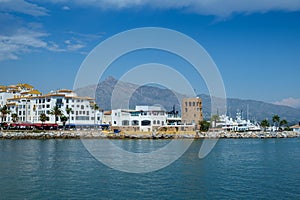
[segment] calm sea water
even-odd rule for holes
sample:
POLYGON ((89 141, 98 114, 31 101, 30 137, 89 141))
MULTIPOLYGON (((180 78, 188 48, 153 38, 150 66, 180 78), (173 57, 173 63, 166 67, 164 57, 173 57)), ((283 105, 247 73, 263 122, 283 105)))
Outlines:
MULTIPOLYGON (((197 155, 201 144, 200 140, 195 141, 185 154, 171 165, 161 170, 145 174, 130 174, 113 170, 102 164, 92 157, 84 147, 80 140, 0 140, 0 199, 300 199, 300 139, 294 139, 233 139, 219 140, 212 152, 205 158, 200 160, 197 155)), ((162 146, 169 141, 155 140, 116 140, 115 142, 127 149, 140 151, 146 146, 147 150, 162 146)))

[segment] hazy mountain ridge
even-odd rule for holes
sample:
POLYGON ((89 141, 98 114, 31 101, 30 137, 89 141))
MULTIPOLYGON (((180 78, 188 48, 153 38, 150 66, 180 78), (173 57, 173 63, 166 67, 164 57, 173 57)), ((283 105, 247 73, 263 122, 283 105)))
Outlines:
MULTIPOLYGON (((261 101, 253 100, 244 100, 236 98, 227 98, 227 115, 231 117, 235 118, 238 111, 242 112, 243 119, 249 118, 247 119, 260 121, 263 119, 268 119, 271 123, 272 119, 272 116, 276 114, 280 116, 281 119, 285 119, 289 122, 293 123, 297 123, 300 119, 300 109, 298 109, 286 106, 277 105, 261 101)), ((209 118, 210 114, 210 96, 208 95, 202 94, 197 96, 202 97, 203 107, 203 113, 204 117, 209 118)))
MULTIPOLYGON (((157 104, 160 105, 167 110, 172 110, 174 104, 177 110, 180 110, 180 101, 186 96, 169 90, 152 86, 140 86, 130 83, 118 81, 112 77, 109 77, 96 86, 90 86, 76 90, 77 93, 81 96, 88 96, 95 97, 98 105, 105 110, 110 110, 112 105, 111 106, 112 93, 118 83, 118 89, 117 100, 121 100, 131 92, 132 95, 129 101, 129 108, 133 108, 137 105, 153 105, 157 104), (96 94, 94 92, 96 87, 96 94)), ((235 118, 237 111, 241 111, 244 118, 248 118, 252 120, 260 121, 266 118, 271 121, 273 115, 278 114, 282 119, 286 119, 288 122, 293 123, 300 121, 300 109, 296 109, 291 107, 272 104, 261 101, 251 100, 244 100, 236 98, 227 98, 227 115, 235 118)), ((202 98, 203 104, 203 115, 205 119, 210 119, 210 110, 211 108, 210 95, 202 94, 198 97, 202 98)), ((118 104, 125 108, 122 102, 118 104)))

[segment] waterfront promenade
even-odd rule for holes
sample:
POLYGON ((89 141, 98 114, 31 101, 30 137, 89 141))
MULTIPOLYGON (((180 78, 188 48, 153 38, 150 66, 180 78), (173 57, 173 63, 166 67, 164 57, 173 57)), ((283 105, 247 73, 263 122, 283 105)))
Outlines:
POLYGON ((0 131, 0 139, 87 139, 91 138, 100 139, 160 139, 215 139, 238 138, 289 138, 300 137, 300 132, 287 131, 279 132, 191 132, 165 132, 161 133, 153 132, 126 132, 116 133, 108 132, 97 130, 71 130, 73 131, 65 130, 59 130, 55 131, 0 131))

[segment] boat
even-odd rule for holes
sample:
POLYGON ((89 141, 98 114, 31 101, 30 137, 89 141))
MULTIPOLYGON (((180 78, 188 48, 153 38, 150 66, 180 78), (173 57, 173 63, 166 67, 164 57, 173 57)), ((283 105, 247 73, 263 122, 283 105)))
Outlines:
POLYGON ((236 119, 230 118, 227 116, 226 115, 222 115, 219 117, 220 119, 217 123, 216 125, 219 127, 222 127, 222 130, 226 131, 237 132, 256 131, 261 131, 260 125, 259 124, 255 122, 251 122, 250 120, 246 120, 242 119, 241 114, 239 111, 236 115, 236 119))

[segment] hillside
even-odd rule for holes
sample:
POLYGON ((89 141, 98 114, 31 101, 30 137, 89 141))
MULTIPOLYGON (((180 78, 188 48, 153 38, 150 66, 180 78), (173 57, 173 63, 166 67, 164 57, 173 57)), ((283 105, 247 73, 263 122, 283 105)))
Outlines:
MULTIPOLYGON (((170 91, 170 90, 152 86, 138 86, 134 84, 125 82, 119 82, 118 87, 118 93, 115 99, 113 108, 126 108, 127 102, 122 100, 129 94, 127 93, 134 93, 129 100, 129 108, 133 109, 135 105, 159 105, 168 110, 172 110, 173 105, 175 105, 176 109, 180 111, 180 101, 186 96, 170 91)), ((273 115, 278 114, 282 119, 286 119, 288 122, 293 123, 300 121, 300 109, 296 109, 288 106, 282 106, 255 100, 245 100, 233 98, 227 98, 227 116, 235 117, 237 111, 241 111, 244 118, 247 118, 247 109, 249 119, 260 121, 266 118, 271 120, 273 115)), ((75 91, 82 96, 87 96, 96 97, 97 104, 104 110, 108 110, 112 108, 111 99, 114 88, 118 81, 112 77, 109 77, 96 86, 89 86, 75 91), (96 87, 96 94, 92 94, 95 88, 96 87)), ((210 96, 208 95, 203 94, 199 95, 203 102, 203 112, 204 118, 209 119, 210 117, 210 96)))

